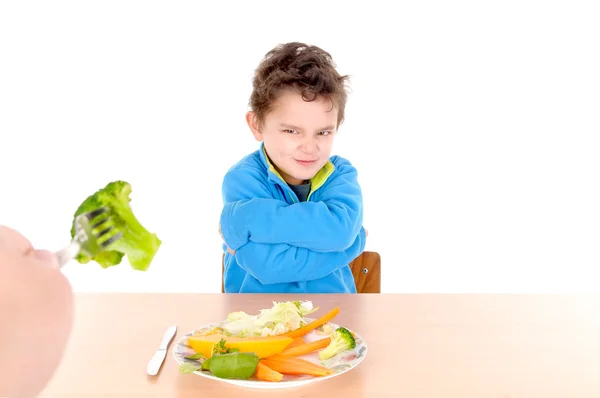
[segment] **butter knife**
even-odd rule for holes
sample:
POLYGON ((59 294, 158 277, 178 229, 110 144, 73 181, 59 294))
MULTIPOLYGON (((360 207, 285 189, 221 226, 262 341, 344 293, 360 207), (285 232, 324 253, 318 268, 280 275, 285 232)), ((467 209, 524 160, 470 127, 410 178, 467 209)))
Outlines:
POLYGON ((161 367, 164 360, 166 356, 168 347, 171 341, 176 333, 177 329, 175 325, 170 325, 167 329, 163 337, 159 347, 150 360, 147 366, 147 373, 153 376, 157 374, 161 367))

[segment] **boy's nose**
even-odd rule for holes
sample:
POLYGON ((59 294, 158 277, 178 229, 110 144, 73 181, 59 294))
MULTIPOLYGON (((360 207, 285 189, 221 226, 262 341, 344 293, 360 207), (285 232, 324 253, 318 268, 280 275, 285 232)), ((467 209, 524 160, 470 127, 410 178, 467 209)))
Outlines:
POLYGON ((313 138, 305 138, 302 143, 301 142, 300 148, 304 153, 311 154, 316 153, 318 150, 317 140, 313 138))

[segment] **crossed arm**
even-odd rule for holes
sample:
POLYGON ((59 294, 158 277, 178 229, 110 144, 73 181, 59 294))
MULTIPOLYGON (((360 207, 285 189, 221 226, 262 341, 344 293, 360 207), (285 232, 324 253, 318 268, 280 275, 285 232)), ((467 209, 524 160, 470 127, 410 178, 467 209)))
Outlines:
POLYGON ((366 231, 362 226, 362 196, 355 169, 345 160, 338 165, 338 171, 322 193, 319 202, 304 202, 292 204, 273 198, 269 190, 258 174, 258 170, 242 167, 232 170, 226 175, 223 186, 224 207, 220 219, 220 232, 231 253, 236 255, 237 264, 263 284, 305 281, 321 278, 349 263, 365 249, 366 231))
POLYGON ((248 242, 271 244, 284 244, 324 252, 336 252, 345 250, 353 244, 362 226, 363 217, 361 188, 358 183, 356 169, 345 160, 338 165, 338 171, 321 195, 320 201, 289 204, 282 200, 273 198, 268 188, 258 175, 259 171, 247 167, 234 169, 226 175, 223 185, 223 196, 225 204, 221 214, 220 225, 224 239, 230 249, 235 250, 248 242))

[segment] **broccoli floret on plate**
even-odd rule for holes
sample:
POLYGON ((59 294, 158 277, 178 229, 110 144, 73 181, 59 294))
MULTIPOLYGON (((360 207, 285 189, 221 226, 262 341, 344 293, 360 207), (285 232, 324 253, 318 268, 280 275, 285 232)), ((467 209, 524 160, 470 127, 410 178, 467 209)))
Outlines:
POLYGON ((328 346, 319 352, 319 356, 321 360, 328 359, 344 351, 350 350, 356 348, 356 343, 355 339, 350 331, 342 327, 338 327, 330 336, 331 341, 328 346))

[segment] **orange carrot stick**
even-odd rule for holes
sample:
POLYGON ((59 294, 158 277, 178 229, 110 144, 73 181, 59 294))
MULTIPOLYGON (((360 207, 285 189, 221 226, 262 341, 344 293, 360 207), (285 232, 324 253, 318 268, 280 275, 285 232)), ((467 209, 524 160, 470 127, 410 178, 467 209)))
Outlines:
POLYGON ((285 348, 287 349, 295 347, 306 344, 306 342, 303 337, 300 336, 293 339, 293 341, 285 348))
POLYGON ((256 370, 254 376, 261 380, 273 382, 277 382, 282 380, 284 374, 278 373, 280 372, 275 371, 266 365, 265 366, 264 360, 260 360, 257 365, 256 370))
POLYGON ((331 341, 329 337, 325 338, 301 345, 296 346, 291 348, 287 348, 279 354, 281 355, 295 357, 305 355, 312 352, 316 350, 322 349, 328 346, 331 341))
POLYGON ((340 311, 338 307, 336 307, 321 317, 310 323, 304 326, 289 332, 282 335, 293 338, 303 336, 322 325, 332 320, 340 311))
POLYGON ((262 359, 265 365, 273 370, 283 374, 296 375, 300 375, 302 374, 316 376, 326 376, 334 372, 334 371, 300 358, 279 355, 275 355, 270 357, 262 359))

